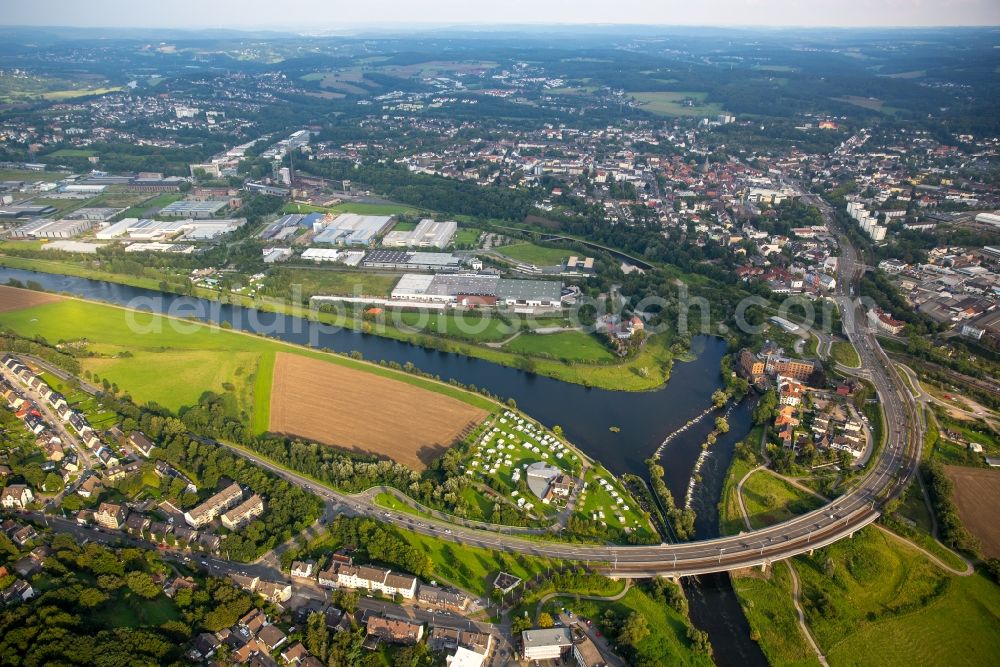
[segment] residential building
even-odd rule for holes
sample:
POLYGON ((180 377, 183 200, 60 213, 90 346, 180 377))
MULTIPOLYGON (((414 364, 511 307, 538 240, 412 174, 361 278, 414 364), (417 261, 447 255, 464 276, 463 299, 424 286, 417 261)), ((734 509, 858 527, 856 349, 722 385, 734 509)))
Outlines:
POLYGON ((140 431, 133 431, 128 438, 128 442, 136 452, 146 458, 150 457, 152 450, 157 446, 147 436, 140 431))
POLYGON ((422 604, 452 611, 461 612, 466 610, 469 605, 469 598, 461 592, 450 590, 436 586, 421 584, 417 596, 417 600, 422 604))
POLYGON ((291 576, 302 578, 311 578, 314 570, 315 565, 315 561, 293 561, 291 569, 291 576))
POLYGON ((386 642, 405 644, 416 644, 422 639, 424 632, 424 625, 403 620, 393 619, 375 615, 370 615, 367 620, 367 633, 369 637, 375 637, 386 642))
POLYGON ((573 647, 573 655, 576 661, 577 667, 608 667, 599 649, 589 637, 584 637, 582 641, 575 643, 573 647))
POLYGON ((233 483, 194 508, 184 514, 185 521, 192 527, 197 528, 205 525, 211 522, 223 512, 234 506, 242 497, 243 493, 238 484, 233 483))
POLYGON ((34 498, 32 491, 27 485, 21 484, 15 484, 5 487, 0 495, 0 507, 7 509, 23 509, 33 502, 34 498))
POLYGON ((100 526, 105 528, 117 530, 122 528, 126 523, 128 513, 128 509, 123 505, 112 503, 102 502, 94 515, 94 521, 100 526))
POLYGON ((222 525, 231 530, 235 530, 247 523, 264 512, 264 501, 259 495, 255 494, 248 499, 233 509, 223 514, 221 518, 222 525))

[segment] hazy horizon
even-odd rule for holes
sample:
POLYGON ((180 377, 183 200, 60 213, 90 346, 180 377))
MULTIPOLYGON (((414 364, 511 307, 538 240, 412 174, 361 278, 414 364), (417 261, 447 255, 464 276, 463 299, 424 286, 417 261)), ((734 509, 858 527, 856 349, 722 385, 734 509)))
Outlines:
POLYGON ((217 0, 211 3, 181 0, 165 4, 136 3, 123 0, 96 0, 83 4, 69 0, 52 0, 40 3, 15 0, 6 7, 0 24, 11 27, 226 29, 316 33, 355 30, 468 27, 473 28, 532 26, 603 26, 758 28, 776 27, 815 28, 991 27, 1000 25, 1000 1, 985 0, 849 0, 817 6, 797 0, 705 0, 696 6, 670 0, 651 6, 642 0, 620 0, 612 5, 603 0, 579 0, 569 9, 554 0, 509 0, 501 6, 457 0, 440 0, 431 3, 396 0, 371 0, 362 6, 350 3, 306 0, 280 5, 262 0, 217 0))

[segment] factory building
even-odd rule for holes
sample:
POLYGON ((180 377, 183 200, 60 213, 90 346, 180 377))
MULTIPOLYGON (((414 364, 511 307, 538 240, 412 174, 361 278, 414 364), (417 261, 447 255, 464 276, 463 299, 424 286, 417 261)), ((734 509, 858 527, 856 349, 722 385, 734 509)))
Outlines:
POLYGON ((34 238, 67 239, 72 238, 89 230, 95 223, 89 220, 37 220, 19 226, 12 231, 11 238, 34 238))
POLYGON ((439 275, 404 274, 392 292, 392 301, 442 303, 464 307, 501 305, 514 308, 539 309, 561 308, 562 284, 556 281, 546 281, 503 279, 494 275, 471 274, 439 275))
POLYGON ((457 222, 453 221, 438 222, 431 219, 423 219, 412 231, 392 231, 386 234, 382 244, 386 247, 401 247, 434 248, 443 249, 449 245, 457 232, 457 222))
POLYGON ((319 214, 312 214, 303 221, 304 224, 310 224, 316 234, 313 242, 337 245, 369 246, 373 245, 377 237, 385 233, 390 227, 394 219, 394 216, 374 216, 345 213, 335 217, 319 214))
POLYGON ((159 211, 159 215, 173 217, 184 217, 198 219, 202 219, 215 217, 218 213, 228 208, 230 203, 228 200, 207 200, 203 201, 187 200, 181 200, 167 205, 159 211))
POLYGON ((423 271, 456 272, 461 269, 461 258, 449 253, 439 253, 389 250, 375 250, 368 253, 361 264, 366 268, 402 271, 423 271))
POLYGON ((133 240, 155 241, 182 239, 198 241, 208 241, 213 240, 246 224, 246 218, 199 220, 175 220, 165 221, 130 218, 126 218, 97 232, 96 237, 100 240, 108 240, 126 237, 133 240))

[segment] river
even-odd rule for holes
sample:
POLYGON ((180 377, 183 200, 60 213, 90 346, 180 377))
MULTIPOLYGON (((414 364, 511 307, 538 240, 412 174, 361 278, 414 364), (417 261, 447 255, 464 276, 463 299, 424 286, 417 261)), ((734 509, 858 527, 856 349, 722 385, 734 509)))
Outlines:
MULTIPOLYGON (((268 331, 273 338, 343 352, 360 351, 366 360, 408 362, 428 373, 486 389, 502 398, 513 398, 528 414, 550 427, 560 424, 569 440, 617 474, 632 473, 647 478, 646 460, 668 436, 710 406, 712 393, 722 385, 719 369, 728 344, 717 337, 695 336, 692 342, 693 361, 675 363, 668 384, 650 392, 618 392, 580 386, 453 353, 430 350, 405 342, 309 322, 293 317, 107 282, 0 267, 0 284, 12 279, 36 282, 47 290, 115 304, 143 308, 157 312, 213 312, 212 321, 252 333, 268 331)), ((709 633, 719 665, 766 665, 759 647, 749 640, 749 629, 726 575, 687 586, 693 621, 709 633)), ((698 537, 711 537, 718 533, 717 504, 734 445, 750 431, 749 401, 732 410, 729 432, 720 438, 701 470, 702 482, 695 490, 693 505, 698 511, 698 537)), ((681 505, 704 439, 713 426, 712 415, 672 439, 662 453, 665 483, 681 505)))

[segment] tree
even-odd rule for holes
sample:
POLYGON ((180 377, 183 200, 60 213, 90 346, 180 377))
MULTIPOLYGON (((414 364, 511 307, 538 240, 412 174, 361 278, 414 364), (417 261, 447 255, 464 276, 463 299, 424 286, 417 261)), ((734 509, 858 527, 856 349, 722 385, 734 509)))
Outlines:
POLYGON ((720 389, 713 392, 711 399, 716 408, 722 407, 728 399, 728 397, 725 392, 720 389))
POLYGON ((538 617, 538 627, 543 629, 550 628, 554 627, 554 620, 550 614, 546 612, 542 612, 538 617))
POLYGON ((635 648, 639 642, 650 634, 647 621, 645 617, 636 612, 632 612, 627 618, 619 631, 618 638, 621 642, 635 648))
POLYGON ((56 493, 62 490, 64 484, 62 478, 54 473, 50 472, 46 476, 42 485, 43 490, 48 493, 56 493))
POLYGON ((517 635, 525 630, 531 629, 532 625, 530 619, 525 616, 518 616, 513 619, 511 627, 513 635, 517 635))
POLYGON ((729 431, 729 426, 728 421, 723 417, 721 416, 716 418, 715 423, 715 429, 721 433, 725 433, 729 431))
POLYGON ((753 412, 753 419, 754 423, 760 425, 769 422, 773 417, 774 411, 778 404, 776 392, 770 388, 761 398, 753 412))
POLYGON ((713 651, 707 633, 690 626, 687 632, 688 639, 692 644, 692 649, 696 652, 711 656, 713 651))
POLYGON ((329 652, 329 631, 326 625, 325 616, 322 612, 317 611, 313 613, 308 617, 306 634, 304 643, 309 652, 321 660, 325 661, 329 652))
POLYGON ((107 601, 109 596, 97 588, 88 587, 83 589, 80 593, 78 599, 79 604, 85 608, 92 608, 100 605, 107 601))
POLYGON ((147 599, 152 599, 157 597, 161 593, 161 589, 146 572, 134 571, 128 573, 125 577, 126 584, 131 591, 138 595, 147 599))

